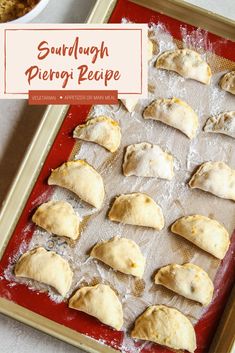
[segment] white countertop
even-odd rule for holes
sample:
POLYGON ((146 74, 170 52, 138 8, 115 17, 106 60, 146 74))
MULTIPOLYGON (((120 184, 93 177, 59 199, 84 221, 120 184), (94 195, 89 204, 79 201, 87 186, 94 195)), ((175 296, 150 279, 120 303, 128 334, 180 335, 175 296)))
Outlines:
MULTIPOLYGON (((36 130, 45 107, 28 106, 26 101, 22 100, 0 100, 0 136, 2 147, 0 150, 0 173, 1 177, 0 190, 0 205, 3 200, 9 188, 15 174, 20 164, 29 143, 36 130)), ((0 331, 1 353, 74 353, 83 352, 78 349, 34 329, 2 315, 0 315, 0 331)), ((50 0, 48 7, 34 20, 34 22, 57 23, 61 22, 72 23, 84 22, 95 0, 50 0)), ((235 0, 186 0, 189 2, 235 20, 235 0)))

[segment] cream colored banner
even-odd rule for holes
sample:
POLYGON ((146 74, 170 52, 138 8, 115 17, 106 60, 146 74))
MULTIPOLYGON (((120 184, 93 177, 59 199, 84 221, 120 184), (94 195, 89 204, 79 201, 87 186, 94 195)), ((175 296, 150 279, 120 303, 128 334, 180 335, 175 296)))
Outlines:
POLYGON ((135 96, 147 98, 147 24, 101 24, 97 25, 83 24, 33 24, 29 25, 5 25, 0 28, 0 58, 1 62, 0 69, 1 80, 0 81, 0 98, 27 98, 29 90, 111 90, 118 90, 118 98, 126 98, 135 96))

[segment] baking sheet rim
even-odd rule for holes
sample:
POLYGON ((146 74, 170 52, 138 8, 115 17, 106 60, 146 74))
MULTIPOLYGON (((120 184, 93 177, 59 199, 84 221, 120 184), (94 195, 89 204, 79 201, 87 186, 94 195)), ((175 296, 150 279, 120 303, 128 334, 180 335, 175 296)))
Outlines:
POLYGON ((3 298, 0 298, 0 312, 21 322, 50 335, 65 342, 82 349, 86 349, 87 352, 94 353, 100 353, 100 349, 102 349, 102 353, 116 353, 120 351, 118 351, 111 347, 100 343, 96 340, 90 337, 80 333, 65 326, 57 323, 43 316, 33 312, 13 302, 3 298))
MULTIPOLYGON (((13 229, 17 222, 31 190, 40 171, 40 163, 44 161, 49 151, 48 146, 52 143, 68 109, 68 106, 49 106, 43 116, 42 120, 38 129, 16 176, 7 198, 4 203, 0 215, 0 220, 4 218, 9 208, 17 188, 18 183, 24 176, 28 172, 25 166, 29 165, 30 159, 32 159, 32 152, 43 132, 44 125, 50 121, 50 117, 53 115, 56 121, 52 119, 53 123, 50 135, 43 151, 37 164, 37 168, 33 169, 34 173, 30 178, 31 182, 28 185, 27 189, 22 188, 21 195, 23 194, 23 199, 21 205, 18 209, 15 208, 14 222, 11 222, 11 218, 7 216, 8 224, 2 224, 0 221, 0 229, 1 233, 6 235, 0 239, 0 258, 3 253, 7 244, 10 239, 13 229), (2 227, 6 227, 5 232, 3 231, 2 227)), ((5 299, 0 298, 0 312, 9 316, 73 345, 93 353, 99 353, 101 348, 104 353, 111 353, 118 352, 114 349, 104 345, 86 336, 44 317, 5 299)), ((218 30, 214 31, 210 26, 205 26, 209 31, 223 37, 231 38, 230 33, 223 30, 227 26, 235 29, 235 22, 231 20, 226 19, 221 16, 208 12, 208 11, 186 3, 180 0, 165 0, 164 4, 175 5, 182 8, 186 11, 193 10, 194 14, 200 15, 204 14, 205 18, 208 18, 213 21, 223 25, 222 33, 218 30)), ((107 22, 110 15, 118 0, 97 0, 95 5, 87 20, 88 23, 98 23, 107 22)), ((231 319, 230 310, 226 310, 227 314, 223 319, 223 325, 220 324, 219 332, 216 335, 216 342, 213 342, 213 353, 221 353, 220 348, 222 341, 226 342, 226 337, 221 335, 223 327, 233 327, 227 322, 231 319)), ((232 353, 235 348, 235 332, 230 343, 226 343, 227 349, 222 353, 232 353)), ((159 11, 156 1, 131 0, 132 2, 141 4, 146 7, 146 2, 151 3, 151 8, 155 4, 155 10, 159 11)), ((165 12, 165 14, 180 20, 179 17, 165 12)), ((187 16, 187 22, 193 25, 191 15, 189 20, 187 16)), ((234 307, 234 297, 230 302, 231 307, 234 307)), ((184 18, 180 19, 185 22, 184 18)), ((233 35, 231 39, 235 39, 233 35)))
POLYGON ((44 162, 49 151, 50 144, 54 139, 60 127, 69 107, 65 105, 56 105, 52 106, 48 106, 44 114, 37 130, 27 150, 26 154, 14 179, 7 197, 4 201, 0 213, 0 261, 2 256, 14 229, 19 219, 21 213, 26 203, 31 191, 40 172, 42 165, 44 162))

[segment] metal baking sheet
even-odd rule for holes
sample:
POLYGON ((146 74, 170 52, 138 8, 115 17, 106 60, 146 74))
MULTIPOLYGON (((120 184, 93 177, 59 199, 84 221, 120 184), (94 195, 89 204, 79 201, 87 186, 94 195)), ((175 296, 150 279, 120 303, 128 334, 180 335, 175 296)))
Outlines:
MULTIPOLYGON (((2 248, 6 245, 8 239, 12 238, 1 261, 2 270, 6 268, 10 258, 16 253, 17 248, 22 242, 29 243, 33 232, 32 225, 22 232, 30 218, 33 210, 39 201, 43 202, 42 193, 45 200, 51 196, 51 189, 45 184, 51 168, 55 168, 70 157, 74 146, 74 141, 71 136, 71 132, 76 125, 86 119, 91 107, 82 107, 71 107, 65 119, 55 140, 56 130, 58 130, 67 107, 50 108, 52 113, 60 115, 52 130, 42 128, 32 144, 33 149, 28 155, 23 170, 31 165, 31 169, 26 169, 27 173, 22 171, 18 174, 18 178, 6 203, 2 215, 7 224, 1 230, 2 222, 0 224, 0 229, 5 236, 2 248), (37 168, 32 167, 32 162, 38 157, 40 161, 37 168), (40 154, 40 149, 42 145, 39 140, 44 137, 44 152, 40 154), (24 203, 33 187, 32 192, 24 209, 24 203), (12 237, 12 232, 17 221, 19 215, 20 219, 12 237), (49 153, 42 168, 40 168, 46 155, 49 150, 49 153), (18 196, 21 204, 14 202, 18 196), (52 132, 50 136, 46 134, 48 130, 52 132), (11 223, 7 220, 10 214, 11 223), (36 184, 37 172, 39 175, 36 184), (38 155, 34 151, 38 151, 38 155)), ((76 345, 85 347, 89 352, 93 349, 97 351, 109 349, 101 343, 104 343, 117 349, 128 351, 128 346, 123 347, 123 334, 112 330, 108 328, 82 313, 72 313, 67 308, 65 303, 59 303, 54 306, 46 294, 29 291, 27 287, 5 283, 4 278, 0 285, 1 301, 1 311, 76 345), (100 341, 99 342, 88 339, 84 334, 100 341), (41 315, 47 318, 40 321, 41 315), (60 330, 62 325, 65 330, 60 330), (84 333, 81 335, 75 332, 84 333)), ((133 21, 140 22, 148 22, 163 21, 169 28, 176 40, 180 39, 179 27, 182 23, 165 16, 137 6, 129 1, 124 0, 117 2, 115 9, 111 17, 111 21, 118 22, 125 17, 133 21)), ((219 297, 214 304, 217 308, 216 312, 210 312, 196 328, 199 341, 199 348, 196 352, 206 352, 212 335, 224 306, 231 284, 231 278, 226 278, 226 283, 220 291, 219 297)), ((116 2, 115 1, 98 1, 95 9, 90 18, 95 23, 107 20, 116 2)), ((152 345, 145 347, 145 351, 158 352, 167 352, 168 350, 152 345)), ((218 49, 222 55, 224 50, 229 48, 232 44, 228 41, 223 41, 218 49)), ((232 270, 228 271, 232 265, 232 261, 225 261, 220 271, 226 270, 232 276, 232 270)), ((213 43, 218 41, 218 37, 210 34, 210 39, 213 43)), ((155 2, 151 1, 144 1, 145 5, 153 7, 155 2)), ((50 114, 45 118, 45 122, 52 121, 50 114)), ((227 57, 231 60, 235 58, 227 57)), ((226 349, 226 353, 231 351, 226 349)))

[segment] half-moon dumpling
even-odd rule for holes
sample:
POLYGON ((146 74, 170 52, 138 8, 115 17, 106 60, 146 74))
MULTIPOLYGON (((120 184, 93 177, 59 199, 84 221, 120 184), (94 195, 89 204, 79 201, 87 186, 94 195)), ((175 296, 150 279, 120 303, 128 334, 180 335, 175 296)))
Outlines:
POLYGON ((133 175, 143 177, 156 177, 171 180, 174 175, 174 161, 172 155, 163 151, 159 146, 144 142, 144 143, 135 144, 127 146, 126 152, 124 158, 123 168, 123 172, 125 176, 129 176, 133 175))
POLYGON ((87 162, 83 160, 78 160, 74 161, 70 161, 63 164, 52 172, 48 180, 48 185, 57 185, 65 188, 73 192, 78 196, 84 201, 88 203, 97 208, 101 207, 103 202, 105 193, 104 188, 103 180, 100 174, 91 166, 87 162))
POLYGON ((204 131, 209 132, 224 134, 231 137, 235 138, 235 111, 231 111, 229 112, 225 112, 220 114, 216 116, 211 117, 208 119, 204 128, 204 131))
POLYGON ((223 259, 229 247, 230 242, 228 233, 226 229, 217 221, 201 215, 193 215, 179 218, 171 227, 171 231, 183 237, 196 245, 202 249, 220 259, 223 259))
POLYGON ((190 188, 198 188, 205 191, 213 194, 221 198, 230 199, 235 201, 235 170, 231 169, 228 165, 223 162, 204 162, 198 169, 189 182, 190 188))
POLYGON ((153 54, 153 50, 154 46, 153 48, 153 43, 149 38, 148 40, 148 60, 149 62, 152 58, 153 54))
POLYGON ((222 76, 222 77, 219 84, 222 89, 230 93, 235 95, 235 71, 231 71, 222 76))
POLYGON ((98 284, 95 286, 89 286, 83 287, 77 290, 75 294, 70 298, 69 303, 69 307, 86 313, 97 318, 101 322, 114 328, 117 330, 120 330, 123 324, 123 312, 121 303, 118 298, 114 291, 107 285, 102 284, 98 284))
POLYGON ((41 204, 37 209, 32 218, 33 222, 37 225, 46 230, 50 233, 60 236, 64 236, 76 240, 79 234, 79 228, 80 220, 73 209, 73 208, 68 202, 62 201, 49 201, 49 202, 41 204))
POLYGON ((171 290, 187 298, 198 302, 205 306, 209 304, 212 300, 213 293, 214 287, 212 282, 207 273, 201 268, 191 263, 187 263, 182 265, 173 264, 163 267, 159 270, 155 276, 155 283, 162 285, 171 290))
POLYGON ((166 346, 173 349, 180 350, 186 350, 192 353, 196 350, 196 337, 194 329, 189 319, 176 309, 168 307, 164 305, 154 305, 147 308, 147 309, 143 314, 139 316, 135 322, 135 326, 131 333, 131 337, 138 339, 151 341, 161 345, 166 346))
POLYGON ((125 107, 129 112, 133 112, 137 104, 139 99, 137 98, 127 98, 125 99, 120 99, 123 104, 125 107))
POLYGON ((111 152, 115 152, 118 148, 120 144, 121 140, 121 130, 118 122, 108 117, 104 116, 98 116, 100 117, 93 118, 87 121, 85 124, 79 125, 74 129, 73 137, 78 138, 82 140, 93 142, 98 144, 104 147, 111 152))
POLYGON ((95 258, 100 260, 112 268, 121 272, 127 274, 142 278, 144 272, 145 266, 145 259, 140 250, 139 246, 132 240, 126 238, 114 237, 112 239, 105 241, 100 242, 95 245, 92 250, 90 255, 95 258))
POLYGON ((181 100, 177 98, 173 98, 171 99, 158 99, 152 102, 144 111, 143 115, 144 119, 152 119, 161 122, 177 129, 183 132, 187 136, 191 139, 195 137, 198 126, 198 116, 194 111, 188 104, 181 100))
POLYGON ((194 51, 189 49, 178 49, 176 50, 170 50, 163 53, 159 56, 156 63, 156 67, 159 68, 176 72, 177 73, 185 78, 187 78, 195 80, 205 84, 209 84, 212 75, 210 67, 207 62, 202 59, 201 55, 194 51))
POLYGON ((117 197, 116 198, 109 212, 108 216, 110 220, 126 224, 142 226, 154 228, 160 231, 164 226, 164 219, 161 207, 157 205, 155 201, 150 197, 146 194, 140 193, 132 193, 130 194, 124 194, 117 197))
POLYGON ((62 296, 66 296, 71 286, 73 274, 68 262, 64 258, 52 251, 48 251, 42 247, 39 247, 26 252, 22 255, 16 264, 14 272, 17 277, 23 277, 32 279, 43 283, 51 286, 57 290, 62 296))

